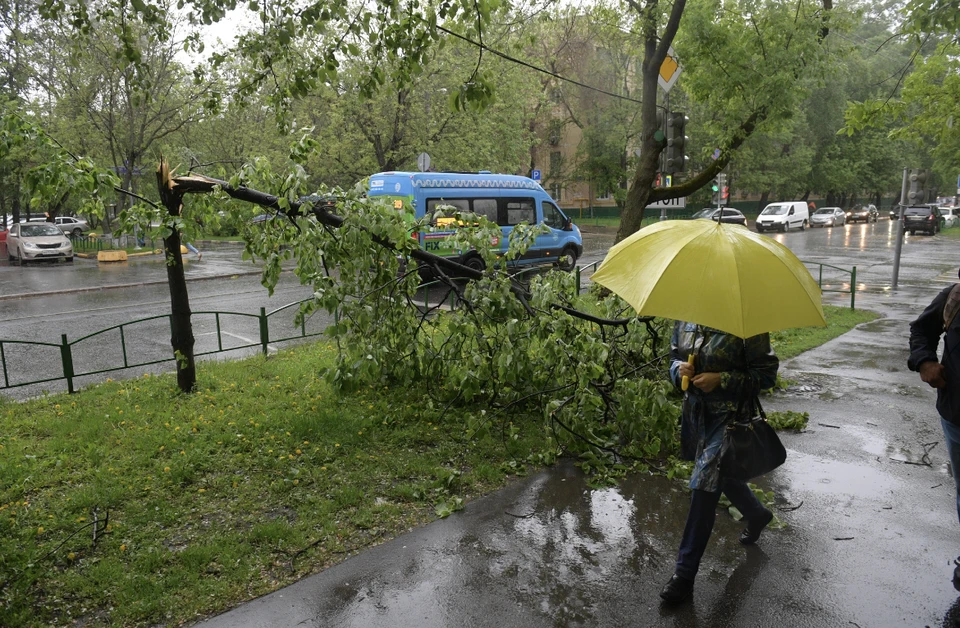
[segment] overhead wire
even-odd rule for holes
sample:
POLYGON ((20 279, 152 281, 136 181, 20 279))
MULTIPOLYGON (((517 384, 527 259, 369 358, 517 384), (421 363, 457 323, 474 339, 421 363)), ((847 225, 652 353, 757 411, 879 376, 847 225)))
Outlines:
POLYGON ((437 24, 436 29, 513 63, 520 65, 550 76, 562 81, 593 91, 619 99, 633 103, 642 104, 641 100, 614 93, 595 87, 577 81, 511 56, 490 47, 437 24))

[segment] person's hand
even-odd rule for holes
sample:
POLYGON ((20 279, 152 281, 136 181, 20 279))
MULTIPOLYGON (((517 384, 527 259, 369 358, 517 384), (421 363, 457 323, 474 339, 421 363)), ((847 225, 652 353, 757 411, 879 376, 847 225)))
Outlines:
POLYGON ((942 388, 946 387, 945 370, 944 366, 940 363, 929 359, 921 364, 919 369, 921 380, 934 388, 942 388))
POLYGON ((695 367, 687 362, 682 362, 679 367, 679 377, 681 378, 685 376, 692 379, 695 374, 695 367))
POLYGON ((721 373, 707 372, 691 377, 691 383, 705 393, 710 393, 716 389, 720 385, 721 379, 721 373))

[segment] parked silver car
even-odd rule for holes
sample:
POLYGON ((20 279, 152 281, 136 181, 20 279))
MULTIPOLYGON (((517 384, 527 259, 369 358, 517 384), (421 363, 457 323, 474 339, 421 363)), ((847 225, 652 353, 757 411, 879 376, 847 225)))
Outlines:
POLYGON ((26 222, 30 224, 43 223, 54 224, 61 229, 62 232, 67 235, 79 236, 90 230, 89 224, 85 221, 78 218, 67 216, 57 216, 51 221, 46 218, 32 218, 26 222))
POLYGON ((28 261, 45 259, 73 261, 73 247, 70 241, 58 227, 53 224, 45 222, 28 222, 14 225, 10 227, 7 237, 6 246, 9 260, 28 261))
POLYGON ((845 224, 846 218, 844 211, 838 207, 822 207, 810 215, 810 227, 824 227, 828 226, 833 227, 845 224))
POLYGON ((86 232, 90 231, 90 225, 85 221, 76 217, 64 216, 57 216, 55 219, 55 224, 60 228, 63 233, 68 235, 79 236, 86 232))

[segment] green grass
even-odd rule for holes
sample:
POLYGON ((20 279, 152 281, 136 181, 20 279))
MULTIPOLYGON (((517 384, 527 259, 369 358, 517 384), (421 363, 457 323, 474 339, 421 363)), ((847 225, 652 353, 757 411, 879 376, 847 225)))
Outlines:
POLYGON ((956 226, 941 230, 940 236, 942 236, 953 239, 960 239, 960 226, 956 226))
MULTIPOLYGON (((333 348, 320 342, 263 358, 200 364, 196 394, 178 395, 173 375, 104 383, 72 395, 55 395, 20 403, 0 399, 0 626, 88 624, 122 626, 177 624, 215 613, 329 567, 350 555, 459 508, 461 501, 495 490, 517 473, 524 473, 543 445, 540 417, 513 414, 508 419, 521 428, 515 441, 493 428, 485 438, 468 438, 464 430, 479 408, 456 408, 444 414, 423 391, 370 388, 339 396, 317 374, 333 364, 333 348), (101 528, 94 544, 92 524, 96 518, 101 528)), ((778 333, 774 339, 778 354, 784 359, 833 338, 856 324, 875 318, 872 313, 825 307, 830 327, 778 333)))
MULTIPOLYGON (((72 396, 58 395, 22 403, 0 402, 0 626, 34 626, 82 621, 119 626, 177 623, 219 611, 320 570, 365 547, 379 543, 459 506, 455 500, 490 492, 507 481, 510 461, 522 461, 539 446, 539 429, 522 430, 520 438, 505 445, 499 433, 482 440, 466 440, 466 410, 443 412, 426 406, 423 392, 368 389, 341 399, 315 373, 332 362, 332 350, 323 344, 301 347, 270 358, 201 365, 197 394, 179 395, 172 375, 102 384, 72 396), (94 545, 91 522, 110 520, 94 545)), ((511 416, 518 424, 534 419, 511 416)))
POLYGON ((852 310, 846 307, 830 306, 824 305, 823 309, 828 325, 823 327, 800 328, 771 333, 771 343, 777 355, 781 360, 791 358, 803 352, 821 345, 845 333, 858 324, 875 320, 878 316, 875 312, 864 310, 852 310))

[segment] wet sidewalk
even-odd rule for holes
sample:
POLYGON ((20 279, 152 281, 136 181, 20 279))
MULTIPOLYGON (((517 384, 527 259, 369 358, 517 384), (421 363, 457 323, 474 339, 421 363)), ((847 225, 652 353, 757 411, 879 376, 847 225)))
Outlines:
MULTIPOLYGON (((742 547, 736 540, 742 526, 721 512, 698 579, 693 603, 676 608, 662 607, 657 593, 672 572, 689 498, 682 483, 651 475, 631 475, 615 488, 592 490, 572 464, 562 464, 518 481, 498 493, 468 503, 465 510, 363 552, 323 572, 196 625, 206 628, 296 626, 318 627, 390 627, 719 626, 883 627, 888 626, 941 626, 960 609, 960 599, 951 584, 952 559, 960 553, 960 529, 932 390, 906 369, 908 323, 957 272, 946 264, 954 247, 950 242, 938 244, 942 263, 909 268, 899 290, 878 289, 858 295, 858 307, 878 311, 883 317, 783 364, 783 375, 795 383, 766 401, 767 409, 807 411, 811 417, 807 431, 782 435, 790 455, 786 464, 760 482, 764 488, 775 491, 784 529, 765 532, 757 547, 742 547)), ((848 296, 827 300, 842 305, 848 296)))

